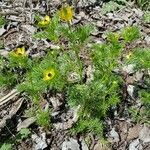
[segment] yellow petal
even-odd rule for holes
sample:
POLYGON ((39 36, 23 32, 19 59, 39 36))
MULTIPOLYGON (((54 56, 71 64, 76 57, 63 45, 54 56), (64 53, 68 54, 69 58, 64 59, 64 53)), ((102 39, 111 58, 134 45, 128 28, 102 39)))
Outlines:
POLYGON ((12 52, 13 57, 14 56, 17 57, 25 56, 25 47, 21 47, 23 48, 18 48, 12 52))
POLYGON ((50 22, 50 18, 47 14, 44 18, 45 21, 50 22))
POLYGON ((65 5, 64 7, 63 5, 59 12, 59 15, 62 20, 67 22, 72 20, 73 16, 73 10, 72 9, 69 5, 65 5))
POLYGON ((127 54, 126 57, 128 59, 132 56, 132 52, 129 52, 128 56, 127 54))
POLYGON ((47 14, 41 21, 39 21, 38 25, 43 26, 45 26, 49 24, 50 22, 50 18, 47 14))

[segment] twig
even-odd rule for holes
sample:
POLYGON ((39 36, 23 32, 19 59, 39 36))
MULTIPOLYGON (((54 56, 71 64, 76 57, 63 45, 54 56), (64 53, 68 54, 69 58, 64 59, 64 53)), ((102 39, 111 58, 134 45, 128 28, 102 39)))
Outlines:
POLYGON ((0 106, 4 105, 6 103, 16 96, 17 95, 20 93, 15 89, 12 90, 12 91, 0 99, 0 106))
POLYGON ((14 137, 16 136, 10 131, 10 130, 7 126, 6 124, 6 127, 9 133, 14 137))
POLYGON ((18 15, 19 13, 11 11, 7 11, 9 12, 0 12, 0 15, 4 16, 9 15, 18 15))

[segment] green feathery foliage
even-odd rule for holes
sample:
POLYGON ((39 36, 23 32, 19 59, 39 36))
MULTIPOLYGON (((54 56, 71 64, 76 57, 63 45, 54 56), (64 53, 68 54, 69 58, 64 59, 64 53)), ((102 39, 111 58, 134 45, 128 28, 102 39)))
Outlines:
MULTIPOLYGON (((103 135, 104 119, 109 115, 110 109, 113 114, 113 110, 121 101, 121 97, 122 77, 118 74, 114 72, 114 69, 122 67, 122 64, 135 64, 138 69, 149 69, 150 67, 148 62, 150 57, 149 49, 142 49, 130 50, 134 52, 130 56, 123 58, 126 48, 133 42, 140 38, 140 31, 137 26, 127 27, 121 30, 121 32, 113 33, 112 32, 106 33, 107 39, 103 44, 95 44, 90 41, 90 34, 93 28, 89 25, 73 27, 69 24, 61 23, 58 14, 51 19, 47 16, 48 19, 44 22, 40 22, 45 26, 37 25, 40 31, 33 36, 39 39, 45 39, 49 40, 56 45, 59 46, 59 49, 45 49, 45 56, 35 59, 25 54, 25 50, 21 48, 16 51, 10 52, 9 58, 0 57, 0 69, 1 73, 0 78, 0 86, 8 86, 9 84, 13 87, 17 87, 20 92, 24 92, 32 100, 33 104, 31 109, 33 110, 32 114, 36 116, 36 122, 48 130, 51 126, 51 112, 49 107, 45 112, 41 107, 40 103, 43 98, 43 92, 52 91, 55 95, 58 92, 65 94, 65 98, 70 106, 76 107, 80 106, 79 113, 78 111, 79 118, 72 131, 74 133, 80 133, 91 132, 101 136, 103 135), (86 65, 81 56, 82 51, 84 50, 89 58, 91 66, 93 67, 93 73, 91 73, 93 77, 90 82, 86 83, 85 69, 86 65), (86 46, 89 41, 92 46, 90 47, 86 46)), ((145 96, 147 100, 149 96, 141 95, 144 99, 142 101, 146 104, 145 96)), ((40 16, 35 18, 39 20, 40 16)))
POLYGON ((148 69, 150 68, 150 62, 149 64, 150 58, 150 48, 145 48, 141 49, 137 48, 138 49, 134 49, 132 53, 130 58, 126 60, 126 63, 129 64, 135 64, 137 69, 138 70, 143 68, 148 69))
POLYGON ((122 33, 122 36, 126 43, 127 42, 131 42, 139 38, 140 38, 140 31, 138 27, 137 26, 133 26, 131 27, 127 27, 123 29, 121 35, 122 33))
POLYGON ((0 29, 6 22, 6 21, 4 17, 0 16, 0 29))
POLYGON ((46 129, 50 129, 51 127, 51 121, 50 118, 51 120, 50 114, 51 114, 49 109, 45 110, 44 111, 39 109, 36 114, 36 120, 38 124, 46 129))
POLYGON ((57 63, 57 53, 50 52, 42 61, 38 63, 33 66, 31 71, 27 74, 26 79, 23 84, 19 86, 19 87, 21 91, 25 91, 31 94, 34 93, 40 93, 45 92, 48 86, 51 89, 61 90, 64 86, 65 84, 63 75, 60 71, 59 66, 57 63), (44 80, 44 77, 47 76, 43 74, 52 68, 54 76, 52 79, 44 80))

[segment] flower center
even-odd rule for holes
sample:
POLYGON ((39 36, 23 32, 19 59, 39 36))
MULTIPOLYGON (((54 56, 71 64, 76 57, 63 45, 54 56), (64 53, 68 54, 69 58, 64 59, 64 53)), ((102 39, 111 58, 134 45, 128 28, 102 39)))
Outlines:
POLYGON ((20 56, 23 54, 20 52, 17 54, 20 56))
POLYGON ((50 73, 48 73, 48 77, 52 77, 52 74, 50 73))

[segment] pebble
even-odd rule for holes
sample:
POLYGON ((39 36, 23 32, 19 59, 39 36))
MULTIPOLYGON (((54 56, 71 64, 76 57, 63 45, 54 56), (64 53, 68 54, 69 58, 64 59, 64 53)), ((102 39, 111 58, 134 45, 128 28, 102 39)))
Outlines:
POLYGON ((129 146, 129 150, 142 150, 142 147, 140 143, 139 139, 136 139, 132 141, 129 146))
POLYGON ((1 36, 5 33, 6 29, 4 29, 4 26, 0 28, 0 36, 1 36))
POLYGON ((134 98, 134 91, 135 87, 132 85, 128 85, 127 90, 128 94, 133 98, 134 98))
POLYGON ((150 46, 150 36, 147 36, 146 35, 145 40, 148 46, 149 44, 150 46))
POLYGON ((128 65, 123 67, 123 71, 124 71, 129 74, 135 73, 134 72, 135 65, 134 64, 130 64, 128 65))
POLYGON ((149 127, 145 125, 144 125, 143 129, 140 131, 139 135, 139 139, 143 141, 143 143, 147 143, 150 142, 150 127, 149 127))
POLYGON ((34 150, 42 150, 46 148, 47 148, 48 144, 47 146, 46 139, 46 135, 47 134, 43 133, 41 135, 41 137, 40 137, 35 134, 34 134, 31 136, 33 141, 34 141, 35 144, 34 147, 35 145, 34 150))
POLYGON ((117 132, 116 133, 115 128, 112 128, 111 132, 110 130, 110 137, 113 138, 113 142, 119 142, 119 136, 117 132))
POLYGON ((71 138, 69 141, 64 141, 62 145, 62 150, 80 150, 79 145, 77 141, 77 140, 71 138))
MULTIPOLYGON (((70 138, 69 141, 64 141, 62 145, 62 150, 80 150, 80 146, 78 142, 76 142, 78 141, 72 138, 70 138)), ((81 141, 81 144, 82 150, 88 150, 88 148, 85 142, 83 141, 81 141)))

